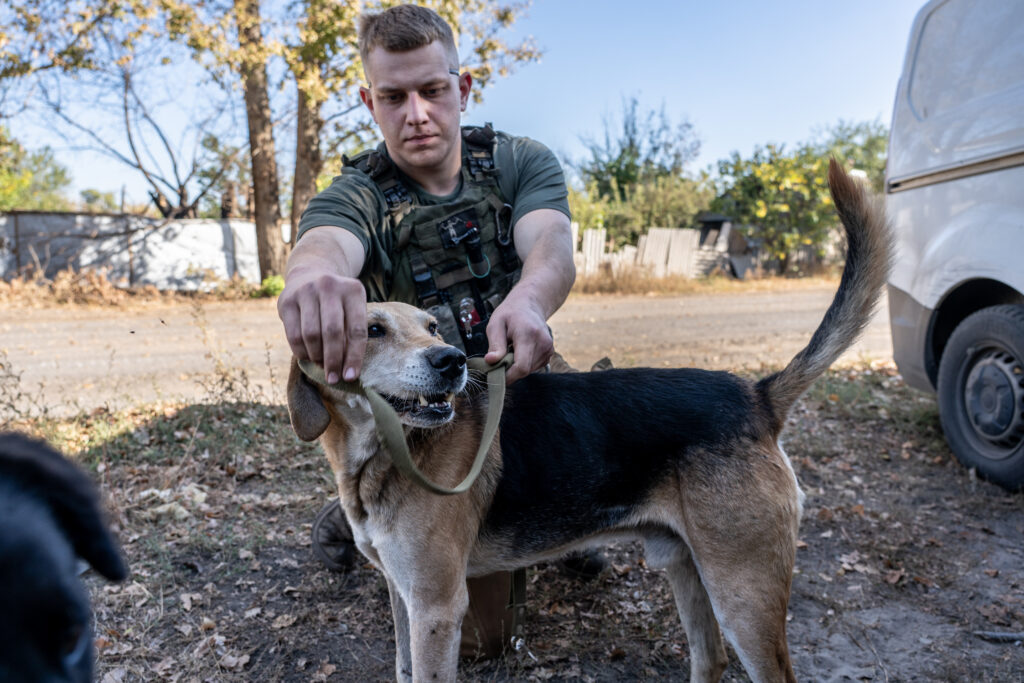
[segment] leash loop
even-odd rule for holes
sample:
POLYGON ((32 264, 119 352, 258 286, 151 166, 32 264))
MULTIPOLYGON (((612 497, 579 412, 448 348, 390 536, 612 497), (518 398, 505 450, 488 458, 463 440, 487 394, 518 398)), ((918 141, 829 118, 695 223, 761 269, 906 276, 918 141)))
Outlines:
POLYGON ((396 468, 421 487, 440 495, 454 495, 463 493, 471 487, 480 474, 499 425, 505 394, 505 370, 513 364, 513 355, 509 353, 494 365, 487 364, 481 356, 467 359, 467 367, 471 370, 486 373, 488 390, 488 412, 480 445, 469 472, 463 480, 453 488, 443 487, 430 480, 414 464, 405 439, 404 428, 396 412, 378 392, 357 382, 340 381, 334 384, 327 384, 323 369, 312 361, 299 361, 300 368, 312 381, 339 390, 364 396, 369 401, 381 441, 389 453, 396 468))

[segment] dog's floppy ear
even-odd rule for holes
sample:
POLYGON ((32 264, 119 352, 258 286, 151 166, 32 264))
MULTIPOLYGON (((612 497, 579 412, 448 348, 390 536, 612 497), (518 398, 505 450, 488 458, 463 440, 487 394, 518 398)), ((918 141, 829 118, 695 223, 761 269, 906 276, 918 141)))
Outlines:
POLYGON ((127 571, 117 543, 104 520, 98 495, 92 481, 79 467, 42 441, 31 439, 19 433, 0 434, 0 476, 16 482, 48 505, 58 525, 71 544, 76 554, 87 562, 99 573, 110 580, 119 581, 127 577, 127 571))
POLYGON ((330 416, 323 404, 321 397, 316 388, 299 368, 298 361, 293 357, 290 368, 287 386, 287 400, 290 419, 293 429, 298 437, 304 441, 310 442, 316 440, 327 428, 330 423, 330 416))

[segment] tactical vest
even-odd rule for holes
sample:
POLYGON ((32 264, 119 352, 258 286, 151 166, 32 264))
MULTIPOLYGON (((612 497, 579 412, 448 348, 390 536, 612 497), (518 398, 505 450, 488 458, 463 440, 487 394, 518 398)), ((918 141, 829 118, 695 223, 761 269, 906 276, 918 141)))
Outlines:
POLYGON ((344 158, 343 163, 367 174, 380 190, 387 204, 387 216, 393 238, 392 275, 386 284, 387 300, 404 302, 428 311, 437 318, 440 332, 446 341, 463 349, 469 355, 483 355, 487 350, 485 328, 491 314, 520 277, 521 265, 514 247, 511 222, 512 206, 502 197, 497 181, 500 170, 495 163, 496 136, 491 124, 481 127, 463 127, 462 132, 462 189, 453 200, 435 205, 420 205, 403 184, 397 168, 384 153, 384 146, 364 152, 351 159, 344 158))

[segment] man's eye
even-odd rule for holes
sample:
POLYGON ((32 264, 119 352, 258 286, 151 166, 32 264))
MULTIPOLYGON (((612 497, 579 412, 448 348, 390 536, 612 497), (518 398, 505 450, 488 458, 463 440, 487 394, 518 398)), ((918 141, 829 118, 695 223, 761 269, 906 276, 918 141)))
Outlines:
POLYGON ((399 103, 402 99, 402 95, 398 94, 391 94, 383 96, 387 103, 394 104, 399 103))
POLYGON ((428 332, 433 336, 437 336, 438 326, 436 322, 431 322, 428 326, 428 332))
POLYGON ((386 329, 381 325, 377 324, 373 324, 368 327, 368 337, 372 338, 376 338, 385 336, 386 329))

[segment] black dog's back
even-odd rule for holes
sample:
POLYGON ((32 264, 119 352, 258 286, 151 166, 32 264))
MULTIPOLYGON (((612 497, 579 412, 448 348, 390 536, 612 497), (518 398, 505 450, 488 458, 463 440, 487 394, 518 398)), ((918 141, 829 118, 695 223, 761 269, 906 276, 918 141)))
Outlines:
POLYGON ((89 478, 76 466, 45 444, 13 433, 0 435, 0 680, 9 683, 90 681, 92 677, 92 653, 91 616, 86 592, 78 579, 76 555, 82 557, 104 576, 113 580, 123 580, 127 572, 114 540, 103 522, 97 495, 89 478))
POLYGON ((700 466, 700 459, 729 452, 721 447, 750 432, 751 422, 758 414, 750 384, 730 374, 696 369, 624 369, 590 373, 534 374, 511 385, 501 423, 503 473, 485 523, 486 533, 517 533, 517 545, 538 550, 594 530, 614 526, 664 474, 666 467, 700 466), (556 518, 558 539, 542 532, 556 518))

